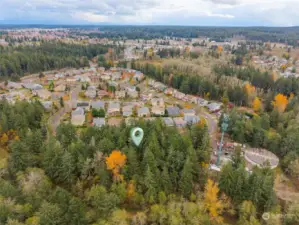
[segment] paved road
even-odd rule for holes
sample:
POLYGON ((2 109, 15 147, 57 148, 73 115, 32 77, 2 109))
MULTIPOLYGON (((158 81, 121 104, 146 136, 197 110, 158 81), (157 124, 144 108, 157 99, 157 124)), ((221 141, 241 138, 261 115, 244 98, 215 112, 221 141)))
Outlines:
POLYGON ((56 131, 56 129, 60 123, 62 118, 64 115, 64 114, 72 111, 72 106, 77 102, 79 91, 80 93, 80 87, 75 87, 70 93, 70 100, 64 102, 64 107, 61 108, 56 112, 52 115, 50 116, 49 120, 49 124, 51 128, 51 130, 54 134, 56 131))
MULTIPOLYGON (((203 107, 195 104, 191 104, 192 106, 195 110, 197 115, 202 119, 204 118, 206 120, 210 137, 210 143, 213 150, 217 148, 217 138, 216 133, 217 135, 217 129, 218 123, 215 115, 212 115, 206 111, 203 107)), ((160 96, 164 98, 166 103, 173 104, 178 104, 183 106, 186 105, 186 102, 180 100, 174 99, 165 95, 161 93, 161 95, 160 96)))

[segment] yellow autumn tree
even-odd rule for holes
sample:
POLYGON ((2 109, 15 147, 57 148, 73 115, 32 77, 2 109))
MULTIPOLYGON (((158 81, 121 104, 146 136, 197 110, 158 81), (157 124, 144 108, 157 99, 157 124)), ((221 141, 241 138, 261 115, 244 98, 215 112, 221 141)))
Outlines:
POLYGON ((132 180, 128 183, 127 188, 127 197, 129 200, 134 196, 135 192, 135 184, 134 180, 132 180))
POLYGON ((248 103, 251 104, 252 104, 252 103, 254 100, 256 96, 256 88, 252 85, 248 83, 246 83, 244 87, 245 89, 246 95, 247 93, 248 103))
POLYGON ((219 190, 218 185, 212 180, 210 179, 209 178, 205 187, 204 198, 204 205, 206 210, 207 210, 212 221, 215 221, 216 223, 220 223, 223 221, 223 217, 221 215, 223 211, 224 207, 223 203, 218 197, 219 190))
POLYGON ((279 112, 282 113, 284 112, 288 103, 288 99, 287 96, 286 96, 282 94, 277 94, 274 99, 274 101, 272 101, 272 104, 274 108, 275 109, 279 112))
POLYGON ((261 111, 262 107, 262 104, 259 98, 257 97, 255 97, 255 98, 252 105, 254 111, 257 112, 261 111))
POLYGON ((9 139, 6 133, 4 133, 1 135, 0 142, 1 146, 6 146, 8 143, 9 139))
POLYGON ((123 180, 123 176, 121 175, 120 174, 120 170, 122 169, 126 162, 126 155, 122 153, 118 150, 114 150, 107 158, 106 156, 106 161, 107 169, 112 171, 114 179, 117 180, 123 180))

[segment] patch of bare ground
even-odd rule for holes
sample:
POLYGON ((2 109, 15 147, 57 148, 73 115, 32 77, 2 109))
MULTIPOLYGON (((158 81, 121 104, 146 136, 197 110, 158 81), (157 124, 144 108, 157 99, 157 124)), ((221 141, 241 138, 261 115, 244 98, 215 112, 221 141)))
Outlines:
POLYGON ((299 202, 299 195, 298 184, 295 184, 294 182, 281 172, 278 172, 276 177, 275 182, 274 189, 278 198, 286 202, 299 202))

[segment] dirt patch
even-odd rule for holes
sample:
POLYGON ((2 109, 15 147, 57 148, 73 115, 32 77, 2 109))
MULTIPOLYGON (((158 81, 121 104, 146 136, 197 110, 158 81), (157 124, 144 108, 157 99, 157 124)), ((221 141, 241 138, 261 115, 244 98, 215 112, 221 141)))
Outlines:
POLYGON ((278 173, 275 180, 275 184, 274 189, 278 198, 281 200, 288 202, 298 202, 299 200, 299 193, 297 189, 295 184, 287 177, 282 173, 278 173))

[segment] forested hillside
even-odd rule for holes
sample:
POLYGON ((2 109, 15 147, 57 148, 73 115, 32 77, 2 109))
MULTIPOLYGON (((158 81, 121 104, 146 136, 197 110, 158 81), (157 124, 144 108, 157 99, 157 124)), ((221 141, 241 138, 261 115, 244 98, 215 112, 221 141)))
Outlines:
POLYGON ((259 224, 259 217, 265 211, 269 211, 277 207, 273 190, 274 175, 270 169, 256 169, 250 174, 246 172, 240 151, 236 151, 232 163, 227 166, 220 175, 219 185, 209 178, 208 165, 210 158, 209 136, 205 122, 187 128, 186 132, 182 133, 175 128, 165 127, 161 121, 149 122, 141 121, 135 124, 144 129, 145 137, 140 146, 136 147, 129 138, 131 126, 112 127, 106 126, 100 129, 91 127, 79 132, 71 124, 60 124, 55 137, 48 134, 43 124, 43 111, 39 102, 31 103, 18 102, 13 106, 1 100, 0 123, 1 148, 8 151, 9 157, 0 159, 0 223, 10 225, 54 225, 89 224, 100 225, 133 224, 138 225, 155 224, 168 225, 210 224, 214 225, 225 224, 225 215, 232 215, 239 224, 259 224))
POLYGON ((0 77, 14 77, 16 78, 22 76, 26 73, 34 73, 54 69, 58 69, 68 67, 73 67, 77 68, 87 66, 89 65, 88 60, 100 54, 104 54, 108 51, 108 47, 106 46, 96 44, 90 45, 67 44, 56 42, 43 42, 39 45, 30 46, 8 47, 0 47, 0 77))

